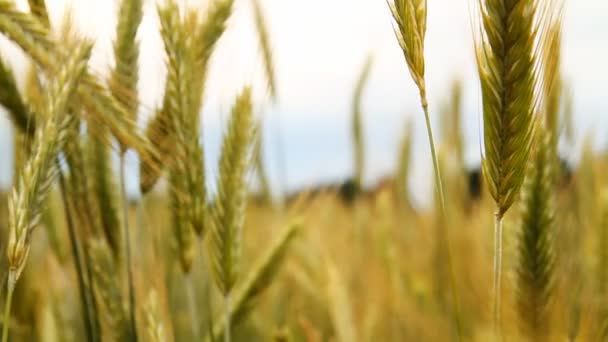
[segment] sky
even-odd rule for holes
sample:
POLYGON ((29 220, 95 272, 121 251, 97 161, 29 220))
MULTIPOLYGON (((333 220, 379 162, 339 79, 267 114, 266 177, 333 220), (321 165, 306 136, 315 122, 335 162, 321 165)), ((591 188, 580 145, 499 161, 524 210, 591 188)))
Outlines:
MULTIPOLYGON (((244 85, 251 84, 255 91, 256 112, 265 118, 265 155, 275 188, 294 188, 342 179, 351 173, 350 113, 354 83, 367 56, 371 54, 374 60, 370 81, 364 95, 363 105, 367 155, 366 180, 370 184, 393 170, 398 143, 407 119, 411 117, 415 126, 414 158, 410 189, 416 200, 427 203, 431 182, 431 163, 417 91, 410 77, 393 32, 391 18, 385 0, 260 0, 265 11, 275 60, 279 99, 277 105, 270 102, 265 86, 260 49, 257 44, 249 0, 236 0, 235 12, 213 58, 203 111, 204 141, 210 166, 216 160, 225 120, 234 97, 244 85)), ((480 159, 480 100, 471 33, 469 0, 429 0, 425 57, 430 109, 434 127, 438 129, 437 115, 440 104, 448 96, 451 82, 456 78, 463 80, 465 87, 464 112, 467 162, 474 166, 480 159)), ((585 134, 594 134, 598 146, 605 144, 608 120, 605 110, 608 50, 608 0, 566 0, 564 19, 563 73, 574 94, 574 111, 579 142, 585 134)), ((96 45, 90 65, 95 74, 105 76, 112 64, 112 42, 119 0, 47 0, 53 23, 57 28, 66 9, 71 8, 78 32, 95 39, 96 45)), ((155 1, 145 1, 145 16, 138 35, 141 42, 140 75, 141 121, 145 121, 162 100, 165 69, 155 1)), ((0 115, 0 186, 8 186, 11 178, 11 129, 5 115, 0 115)), ((22 74, 26 64, 19 50, 3 38, 0 42, 0 53, 15 69, 17 74, 22 74)), ((136 159, 130 158, 130 188, 136 189, 136 159)), ((205 11, 208 0, 177 1, 205 11)), ((27 10, 27 0, 17 0, 18 6, 27 10)), ((565 149, 573 156, 577 145, 565 149)))

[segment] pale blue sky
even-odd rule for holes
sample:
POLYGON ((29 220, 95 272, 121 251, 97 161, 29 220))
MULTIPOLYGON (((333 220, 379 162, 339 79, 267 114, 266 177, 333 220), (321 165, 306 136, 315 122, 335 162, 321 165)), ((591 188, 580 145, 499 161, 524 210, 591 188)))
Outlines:
MULTIPOLYGON (((249 0, 236 0, 237 6, 228 31, 221 41, 213 62, 204 112, 205 137, 211 160, 215 158, 223 120, 237 91, 247 82, 257 89, 257 108, 269 118, 268 141, 276 141, 276 123, 280 116, 287 157, 287 182, 291 187, 344 177, 351 170, 349 119, 352 89, 362 63, 370 52, 376 57, 364 103, 368 156, 368 181, 392 170, 397 145, 405 117, 412 114, 417 126, 412 189, 423 202, 422 189, 428 189, 430 164, 416 90, 409 76, 392 30, 390 16, 385 0, 261 0, 265 9, 274 49, 280 100, 278 105, 270 106, 265 95, 260 54, 253 28, 249 0)), ((608 127, 605 102, 608 76, 608 0, 565 0, 563 70, 575 93, 575 114, 579 136, 594 126, 599 141, 604 141, 608 127)), ((469 15, 469 0, 429 0, 426 48, 427 74, 431 115, 435 115, 453 77, 463 78, 466 86, 465 110, 468 159, 472 164, 479 159, 479 99, 469 15)), ((47 0, 53 21, 59 23, 65 8, 72 6, 77 26, 82 33, 98 40, 91 65, 98 74, 104 74, 111 63, 111 41, 116 20, 115 16, 118 0, 47 0)), ((162 96, 164 73, 164 63, 155 10, 155 1, 146 1, 145 20, 139 33, 142 43, 140 91, 145 115, 158 105, 162 96)), ((10 183, 10 131, 4 115, 0 115, 0 185, 10 183)), ((0 41, 1 54, 20 72, 24 67, 19 51, 4 41, 0 41)), ((276 149, 270 145, 267 156, 276 177, 276 149)), ((204 9, 206 0, 181 1, 204 9)), ((18 0, 21 8, 27 8, 26 0, 18 0)))

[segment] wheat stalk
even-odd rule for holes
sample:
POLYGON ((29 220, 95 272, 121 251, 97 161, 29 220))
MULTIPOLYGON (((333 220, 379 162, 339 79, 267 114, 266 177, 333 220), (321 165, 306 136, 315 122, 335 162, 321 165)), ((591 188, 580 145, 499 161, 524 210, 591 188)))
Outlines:
MULTIPOLYGON (((130 115, 129 120, 133 122, 137 122, 138 98, 137 88, 138 76, 139 43, 136 39, 136 35, 143 16, 143 0, 122 0, 118 15, 118 24, 116 30, 116 38, 114 44, 115 67, 112 71, 109 85, 115 99, 121 103, 130 115)), ((134 290, 129 229, 128 202, 125 180, 126 175, 125 154, 127 146, 121 146, 122 152, 120 158, 120 179, 123 215, 123 239, 128 286, 129 309, 132 337, 136 342, 138 339, 135 312, 135 295, 134 290)))
MULTIPOLYGON (((56 171, 53 162, 56 156, 62 148, 67 137, 66 132, 75 121, 73 115, 66 115, 65 111, 72 95, 85 70, 92 46, 90 43, 82 43, 73 53, 72 57, 67 61, 51 84, 48 94, 45 100, 45 109, 48 119, 43 128, 37 131, 32 154, 24 167, 20 180, 12 192, 9 207, 9 235, 7 251, 9 270, 8 290, 10 296, 23 269, 29 252, 31 233, 40 221, 42 205, 51 185, 56 171)), ((8 324, 4 326, 3 341, 8 338, 8 324)), ((6 306, 6 321, 10 310, 10 299, 6 306)))
POLYGON ((481 24, 480 33, 476 43, 476 54, 482 93, 484 128, 484 138, 485 154, 483 164, 484 175, 491 195, 496 203, 495 222, 494 295, 494 323, 499 332, 500 319, 502 235, 502 219, 517 197, 523 182, 533 134, 533 118, 539 104, 539 89, 543 86, 538 76, 539 53, 535 46, 538 40, 542 41, 546 16, 549 12, 541 4, 542 0, 519 0, 506 2, 502 0, 479 0, 479 12, 481 24))
MULTIPOLYGON (((424 46, 427 22, 427 0, 393 0, 388 4, 396 25, 395 34, 402 51, 411 76, 419 91, 422 109, 423 109, 433 164, 435 181, 435 186, 439 199, 442 215, 446 216, 445 198, 439 163, 435 147, 428 106, 425 75, 424 46)), ((445 239, 444 245, 446 248, 447 264, 450 274, 450 282, 455 316, 454 318, 458 340, 462 334, 461 330, 458 298, 455 286, 449 243, 446 230, 441 238, 445 239)))

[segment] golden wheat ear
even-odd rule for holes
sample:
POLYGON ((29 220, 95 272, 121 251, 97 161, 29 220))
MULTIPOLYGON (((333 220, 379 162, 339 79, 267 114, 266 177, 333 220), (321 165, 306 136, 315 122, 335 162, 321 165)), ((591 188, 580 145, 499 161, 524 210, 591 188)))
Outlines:
POLYGON ((123 105, 129 115, 129 120, 137 122, 138 98, 138 94, 137 85, 139 77, 139 43, 136 38, 139 26, 143 17, 143 0, 122 0, 118 14, 118 24, 116 30, 116 38, 113 45, 114 53, 115 65, 112 70, 109 82, 109 87, 115 99, 123 105))
POLYGON ((254 124, 252 112, 251 92, 250 88, 245 88, 237 98, 234 104, 222 145, 219 166, 218 193, 214 213, 214 221, 210 236, 210 253, 215 282, 221 293, 225 295, 231 291, 239 274, 239 264, 242 232, 244 220, 247 191, 246 176, 250 166, 254 124))
MULTIPOLYGON (((189 97, 187 119, 191 128, 195 128, 198 133, 200 129, 200 109, 203 101, 205 84, 210 60, 217 43, 226 29, 228 20, 232 14, 233 0, 214 0, 211 4, 208 12, 200 23, 197 17, 190 15, 187 19, 185 25, 182 29, 188 32, 188 43, 192 48, 183 53, 183 57, 190 59, 191 78, 187 88, 189 97)), ((145 136, 158 147, 158 153, 148 158, 142 158, 140 165, 140 189, 144 195, 150 191, 160 178, 165 166, 169 164, 174 151, 172 147, 172 142, 175 137, 175 130, 172 111, 169 107, 175 96, 174 90, 170 89, 168 83, 165 88, 165 95, 162 108, 158 110, 147 126, 145 136)), ((203 175, 204 167, 197 164, 198 170, 197 174, 203 175)), ((204 186, 204 178, 197 180, 200 186, 204 186)), ((166 34, 175 34, 175 33, 165 30, 166 34)), ((203 155, 203 151, 199 150, 198 154, 203 155)), ((178 15, 176 20, 182 22, 178 15)))
POLYGON ((230 341, 230 323, 233 294, 233 289, 241 272, 241 242, 243 232, 248 193, 247 175, 252 164, 252 158, 255 136, 255 122, 252 111, 251 89, 247 86, 238 96, 233 106, 232 111, 222 143, 219 164, 219 174, 217 184, 217 195, 212 214, 213 220, 209 236, 209 249, 210 261, 214 282, 224 299, 225 324, 224 328, 225 340, 230 341))
POLYGON ((171 128, 171 133, 173 148, 173 155, 170 160, 169 174, 170 194, 174 230, 178 244, 178 248, 181 264, 184 272, 189 273, 191 269, 195 250, 195 237, 190 218, 191 206, 189 191, 189 177, 187 164, 188 147, 185 135, 186 125, 190 124, 186 119, 188 112, 188 84, 190 79, 188 75, 190 65, 188 60, 181 57, 186 56, 186 38, 183 23, 177 5, 172 0, 163 7, 157 7, 161 25, 161 32, 167 56, 167 75, 165 101, 167 120, 171 128))

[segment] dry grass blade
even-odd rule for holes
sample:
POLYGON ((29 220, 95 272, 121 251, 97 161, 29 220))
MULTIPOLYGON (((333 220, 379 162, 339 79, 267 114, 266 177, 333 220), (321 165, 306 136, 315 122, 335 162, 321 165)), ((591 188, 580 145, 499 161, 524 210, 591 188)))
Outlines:
POLYGON ((520 322, 524 332, 533 341, 547 341, 550 333, 550 315, 549 308, 553 286, 553 276, 554 262, 552 237, 554 233, 554 194, 553 169, 555 165, 551 152, 550 132, 545 133, 540 127, 534 155, 529 164, 527 176, 522 192, 523 196, 522 202, 523 206, 521 230, 519 234, 519 262, 517 268, 517 300, 520 322))
POLYGON ((271 98, 275 101, 277 100, 277 90, 275 70, 269 33, 265 18, 263 9, 260 0, 252 0, 254 16, 258 39, 262 51, 265 71, 265 75, 267 80, 271 98))
MULTIPOLYGON (((285 228, 275 239, 267 249, 264 255, 256 263, 248 275, 235 292, 234 299, 232 304, 230 321, 237 323, 243 319, 253 306, 253 302, 271 283, 275 277, 281 264, 282 264, 291 241, 296 237, 301 228, 301 224, 296 221, 285 228)), ((207 340, 221 340, 224 331, 225 319, 219 319, 213 329, 213 339, 208 336, 207 340)))
POLYGON ((397 168, 395 178, 395 186, 396 188, 395 192, 401 204, 405 205, 409 207, 410 203, 408 189, 408 183, 410 171, 411 155, 413 135, 413 125, 411 120, 408 120, 402 136, 399 152, 397 168))
POLYGON ((6 62, 0 59, 0 88, 3 90, 0 93, 0 104, 7 109, 10 115, 10 118, 17 128, 23 133, 29 135, 33 135, 35 128, 35 123, 34 116, 24 101, 19 91, 11 68, 6 62))

